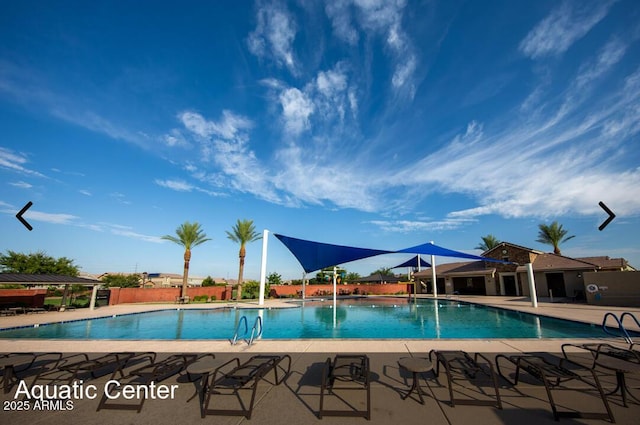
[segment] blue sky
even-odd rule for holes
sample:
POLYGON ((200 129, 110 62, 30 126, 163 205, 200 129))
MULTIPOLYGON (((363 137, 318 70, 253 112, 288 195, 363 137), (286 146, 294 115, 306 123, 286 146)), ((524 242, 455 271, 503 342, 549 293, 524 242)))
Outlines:
MULTIPOLYGON (((192 275, 237 278, 238 246, 225 237, 237 219, 253 219, 257 227, 297 238, 378 249, 400 249, 433 240, 441 246, 472 253, 484 234, 546 252, 552 249, 537 242, 538 224, 557 220, 576 237, 562 246, 564 255, 623 257, 640 267, 640 143, 640 4, 634 1, 453 1, 319 0, 315 1, 123 2, 5 2, 0 8, 0 250, 45 251, 50 255, 72 257, 84 272, 182 272, 182 249, 160 238, 187 220, 200 222, 212 241, 193 249, 192 275), (29 233, 13 216, 30 200, 34 205, 25 216, 35 229, 29 233), (603 232, 597 230, 607 216, 597 204, 603 200, 618 216, 603 232)), ((270 237, 268 270, 290 278, 300 278, 303 270, 278 240, 270 237)), ((385 256, 348 264, 346 269, 365 275, 379 267, 394 266, 405 257, 385 256)), ((245 278, 259 278, 261 242, 249 244, 245 278)))

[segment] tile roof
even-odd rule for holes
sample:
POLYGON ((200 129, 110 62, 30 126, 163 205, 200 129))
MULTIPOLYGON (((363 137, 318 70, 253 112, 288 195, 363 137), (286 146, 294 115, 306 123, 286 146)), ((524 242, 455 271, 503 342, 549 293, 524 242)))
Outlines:
POLYGON ((599 267, 592 263, 551 253, 538 254, 533 263, 533 271, 562 270, 595 270, 599 267))
POLYGON ((603 269, 607 269, 624 270, 628 265, 625 259, 621 258, 611 258, 608 256, 597 256, 593 257, 580 257, 575 259, 579 260, 584 261, 598 266, 603 269))
POLYGON ((97 284, 101 283, 100 281, 93 279, 60 275, 46 274, 30 274, 8 273, 0 273, 0 284, 16 283, 25 284, 43 284, 47 283, 58 284, 97 284))

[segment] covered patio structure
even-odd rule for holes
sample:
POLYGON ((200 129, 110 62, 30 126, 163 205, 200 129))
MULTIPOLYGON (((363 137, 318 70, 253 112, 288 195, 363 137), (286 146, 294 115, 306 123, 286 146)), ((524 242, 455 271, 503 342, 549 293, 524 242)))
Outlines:
MULTIPOLYGON (((64 290, 60 308, 62 311, 67 308, 67 304, 69 295, 69 285, 80 285, 92 288, 92 294, 90 302, 90 309, 94 310, 98 287, 103 282, 93 279, 71 276, 44 274, 1 273, 0 274, 0 285, 21 285, 30 288, 22 291, 34 291, 38 287, 46 289, 49 286, 57 286, 64 285, 64 290)), ((14 291, 8 288, 7 290, 0 290, 0 303, 4 297, 7 301, 11 296, 9 292, 3 291, 14 291)), ((19 295, 23 297, 29 297, 28 293, 19 295)), ((42 305, 38 306, 33 305, 33 307, 42 307, 42 305)), ((42 296, 42 304, 44 301, 44 296, 42 296)))

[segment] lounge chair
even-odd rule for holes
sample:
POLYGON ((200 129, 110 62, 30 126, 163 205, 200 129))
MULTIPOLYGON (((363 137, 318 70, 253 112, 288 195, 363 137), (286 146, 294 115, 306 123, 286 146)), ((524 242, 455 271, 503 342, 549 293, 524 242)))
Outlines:
POLYGON ((585 364, 591 370, 603 369, 614 372, 616 376, 616 385, 615 389, 605 395, 612 395, 620 391, 623 404, 627 408, 627 396, 633 398, 636 402, 640 402, 628 389, 625 375, 630 373, 633 374, 640 374, 640 351, 622 348, 606 343, 573 344, 567 343, 562 346, 563 354, 566 360, 571 360, 576 363, 585 364), (583 350, 591 354, 591 359, 587 360, 580 358, 576 355, 571 356, 568 347, 580 350, 583 350))
POLYGON ((290 355, 256 355, 241 363, 239 358, 235 358, 221 365, 203 377, 204 383, 201 388, 201 402, 200 406, 202 418, 211 415, 244 416, 250 420, 252 413, 258 384, 273 370, 274 376, 274 385, 278 385, 284 381, 290 372, 291 360, 290 355), (211 398, 215 395, 223 396, 231 394, 238 402, 240 407, 236 409, 210 409, 211 398), (239 393, 239 391, 244 389, 250 390, 251 397, 247 407, 239 393), (285 372, 279 380, 278 375, 278 368, 285 372), (281 363, 286 360, 286 368, 281 363), (223 391, 230 391, 230 393, 223 393, 223 391))
MULTIPOLYGON (((129 372, 116 382, 121 386, 129 385, 136 386, 140 386, 148 388, 151 383, 159 383, 185 370, 190 363, 196 360, 198 356, 195 354, 176 354, 159 361, 155 361, 155 353, 153 357, 147 357, 153 361, 146 365, 135 369, 129 372)), ((147 397, 136 397, 138 404, 132 404, 112 402, 111 403, 106 389, 96 410, 109 409, 136 410, 139 414, 147 397)), ((116 378, 117 374, 123 375, 122 369, 114 371, 111 376, 112 380, 116 378)))
POLYGON ((526 354, 518 355, 496 355, 496 367, 501 377, 514 386, 518 384, 521 369, 525 371, 537 380, 543 383, 553 412, 554 419, 558 421, 560 417, 600 419, 608 419, 613 423, 615 422, 613 414, 598 378, 594 370, 566 359, 560 359, 556 365, 540 355, 526 354), (577 380, 597 389, 607 412, 559 411, 552 394, 552 389, 573 389, 562 386, 565 382, 577 380), (500 359, 515 365, 515 375, 513 382, 500 370, 500 359), (578 374, 574 370, 589 372, 593 382, 578 374))
POLYGON ((14 385, 20 380, 32 378, 34 383, 42 374, 55 370, 61 362, 62 358, 62 353, 10 353, 0 356, 0 366, 2 366, 2 381, 5 394, 9 392, 14 385))
POLYGON ((117 373, 124 379, 124 369, 147 359, 152 363, 155 361, 155 353, 149 352, 140 353, 128 352, 117 352, 103 355, 96 358, 91 358, 86 354, 81 354, 82 360, 61 364, 58 369, 68 373, 67 381, 70 383, 88 374, 90 378, 96 378, 111 373, 114 375, 117 373))
POLYGON ((433 362, 435 377, 439 376, 440 364, 445 368, 448 384, 451 407, 455 407, 456 404, 473 405, 490 405, 502 410, 502 404, 497 381, 497 377, 491 362, 484 356, 477 352, 473 357, 465 351, 444 351, 432 350, 429 354, 429 360, 433 362), (493 388, 495 396, 495 401, 491 400, 471 398, 458 398, 454 397, 453 383, 457 380, 474 381, 479 380, 484 377, 488 379, 493 388), (479 360, 483 361, 481 364, 479 360))
POLYGON ((363 417, 370 421, 371 415, 370 372, 369 358, 365 355, 336 355, 332 362, 331 358, 327 358, 323 370, 319 409, 318 416, 321 420, 325 416, 338 416, 363 417), (325 409, 325 392, 332 395, 336 389, 341 390, 359 390, 365 392, 365 396, 366 410, 358 410, 354 408, 350 410, 343 410, 325 409), (342 385, 336 387, 336 381, 341 382, 342 385))

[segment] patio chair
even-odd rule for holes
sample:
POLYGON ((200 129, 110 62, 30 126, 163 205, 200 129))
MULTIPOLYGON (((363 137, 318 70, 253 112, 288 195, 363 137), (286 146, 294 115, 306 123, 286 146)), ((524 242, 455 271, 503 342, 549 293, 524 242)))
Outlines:
MULTIPOLYGON (((110 379, 114 379, 118 373, 122 375, 122 379, 116 380, 121 386, 129 385, 138 386, 144 386, 148 388, 149 384, 161 382, 185 370, 189 363, 194 361, 199 357, 195 354, 177 354, 171 355, 164 359, 159 361, 155 361, 155 353, 153 357, 148 357, 151 361, 149 364, 135 369, 123 376, 122 369, 114 370, 110 379)), ((105 389, 96 411, 103 409, 111 409, 134 410, 140 413, 147 397, 138 397, 138 404, 132 404, 111 402, 105 389)))
POLYGON ((605 395, 612 395, 620 391, 621 396, 624 407, 628 407, 627 402, 627 395, 637 402, 640 402, 629 390, 626 381, 626 374, 640 374, 640 353, 636 350, 627 349, 612 345, 608 343, 600 343, 574 344, 568 343, 562 345, 562 349, 565 359, 582 364, 586 363, 585 367, 593 370, 602 369, 614 372, 616 376, 616 387, 605 395), (571 356, 568 347, 585 351, 591 354, 591 359, 587 361, 575 355, 571 356))
POLYGON ((4 392, 6 395, 18 381, 33 378, 34 383, 40 375, 55 370, 59 365, 62 359, 62 353, 10 353, 0 356, 0 365, 2 368, 2 381, 4 392))
MULTIPOLYGON (((472 405, 490 405, 502 410, 502 404, 498 386, 497 377, 491 362, 484 356, 477 352, 473 357, 468 353, 464 351, 445 351, 431 350, 429 354, 429 360, 433 362, 434 366, 434 373, 437 379, 439 375, 441 365, 444 367, 447 378, 451 406, 455 407, 456 404, 472 405), (455 398, 453 386, 454 382, 462 380, 471 382, 475 381, 480 382, 483 378, 488 379, 490 384, 493 388, 495 396, 495 400, 491 400, 472 398, 455 398), (483 361, 481 364, 479 360, 483 361)), ((491 397, 493 395, 485 394, 491 397)))
POLYGON ((273 370, 274 376, 273 385, 278 385, 284 381, 290 373, 291 359, 290 355, 256 355, 241 363, 239 358, 235 358, 221 365, 203 377, 204 383, 201 387, 201 418, 211 415, 243 416, 251 420, 258 384, 273 370), (235 409, 209 408, 213 395, 224 396, 233 396, 241 406, 235 409), (248 390, 251 394, 248 406, 240 395, 240 390, 248 390), (280 379, 278 375, 278 368, 285 372, 280 379), (286 367, 282 363, 286 360, 286 367))
POLYGON ((68 382, 71 383, 82 376, 84 378, 95 378, 109 374, 119 374, 121 378, 124 378, 124 369, 147 359, 152 363, 155 361, 155 353, 151 352, 138 353, 130 352, 118 352, 114 353, 109 353, 95 358, 91 358, 86 354, 80 354, 83 358, 77 361, 61 364, 58 369, 68 373, 68 382))
POLYGON ((520 354, 518 355, 496 355, 496 367, 501 377, 514 386, 518 384, 521 369, 525 371, 538 381, 544 384, 547 395, 555 421, 562 417, 600 419, 607 419, 614 423, 614 417, 602 387, 594 370, 566 359, 560 359, 556 365, 540 355, 532 354, 520 354), (563 385, 567 382, 576 380, 587 384, 591 387, 596 388, 605 407, 606 413, 602 412, 559 411, 551 391, 557 389, 582 391, 581 389, 569 388, 563 385), (515 366, 515 373, 513 382, 503 374, 500 368, 500 359, 505 360, 515 366), (574 370, 589 372, 593 382, 578 374, 574 370))
POLYGON ((336 355, 332 362, 331 358, 327 358, 323 369, 319 411, 317 416, 321 419, 325 416, 336 416, 363 417, 370 421, 371 415, 370 366, 368 355, 336 355), (339 398, 352 408, 348 410, 325 409, 325 393, 333 395, 336 389, 341 390, 348 390, 365 391, 365 402, 366 406, 365 410, 358 410, 340 396, 339 398), (340 386, 336 386, 336 382, 340 382, 340 386))

